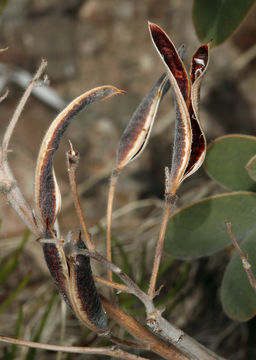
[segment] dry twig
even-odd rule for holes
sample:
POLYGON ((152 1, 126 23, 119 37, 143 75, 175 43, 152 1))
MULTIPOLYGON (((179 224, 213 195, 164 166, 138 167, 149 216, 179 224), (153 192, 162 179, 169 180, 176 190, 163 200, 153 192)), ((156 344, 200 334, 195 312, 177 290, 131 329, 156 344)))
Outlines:
POLYGON ((238 252, 242 262, 242 265, 244 269, 245 270, 250 284, 253 290, 256 292, 256 279, 253 273, 251 268, 251 264, 249 263, 248 258, 245 257, 243 252, 240 247, 232 231, 232 227, 230 222, 226 222, 227 229, 231 239, 235 248, 238 252))
POLYGON ((0 342, 3 342, 11 344, 33 348, 54 351, 59 352, 74 353, 100 355, 114 357, 119 359, 132 360, 146 360, 146 358, 129 353, 121 349, 116 349, 116 346, 104 347, 88 347, 62 346, 46 344, 29 341, 20 340, 8 337, 0 336, 0 342))

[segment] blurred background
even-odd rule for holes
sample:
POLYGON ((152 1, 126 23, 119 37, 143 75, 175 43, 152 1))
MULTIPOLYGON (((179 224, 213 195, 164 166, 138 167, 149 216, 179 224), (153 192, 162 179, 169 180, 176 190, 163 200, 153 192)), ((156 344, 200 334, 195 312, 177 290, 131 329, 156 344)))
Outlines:
MULTIPOLYGON (((1 93, 7 86, 10 91, 8 98, 1 104, 0 132, 3 133, 23 92, 23 78, 35 72, 43 57, 48 61, 47 72, 51 88, 60 97, 53 101, 41 100, 32 95, 25 107, 11 142, 9 160, 17 180, 29 201, 33 204, 34 172, 38 150, 45 131, 60 109, 75 97, 92 88, 102 85, 113 85, 127 92, 123 95, 92 105, 74 120, 64 137, 55 159, 55 168, 63 199, 63 209, 59 217, 61 229, 64 237, 69 230, 78 231, 79 223, 75 213, 68 181, 65 154, 68 149, 68 138, 80 153, 81 158, 77 173, 80 195, 85 215, 99 251, 104 252, 104 225, 109 177, 114 166, 116 149, 121 135, 136 107, 164 70, 163 66, 151 42, 146 21, 154 22, 165 30, 177 47, 184 43, 186 50, 184 62, 189 67, 191 56, 200 44, 195 32, 192 19, 192 1, 164 0, 110 0, 106 1, 98 0, 9 0, 0 17, 0 48, 8 47, 8 51, 0 53, 0 79, 1 93)), ((145 289, 150 275, 154 247, 161 219, 164 194, 164 166, 170 166, 173 135, 174 114, 172 97, 168 92, 160 108, 149 143, 142 156, 123 171, 117 189, 114 205, 113 235, 115 239, 113 251, 115 261, 124 267, 145 289)), ((167 308, 165 316, 192 336, 223 356, 234 359, 252 359, 256 357, 255 341, 255 319, 246 324, 233 322, 223 314, 218 296, 218 289, 229 254, 223 252, 210 258, 187 262, 168 259, 161 273, 159 284, 165 284, 158 301, 167 308)), ((201 101, 201 123, 209 142, 218 136, 230 133, 256 134, 256 108, 255 104, 256 72, 256 60, 248 61, 243 56, 255 44, 256 28, 256 11, 254 7, 234 35, 222 45, 211 51, 210 64, 202 84, 201 101)), ((9 291, 16 287, 26 272, 32 274, 28 284, 13 303, 0 314, 0 334, 13 337, 19 305, 23 305, 24 318, 21 338, 31 339, 55 290, 44 262, 41 247, 31 235, 22 253, 16 273, 0 291, 0 297, 4 298, 9 291)), ((0 208, 0 257, 12 254, 27 229, 2 197, 0 208)), ((202 169, 184 183, 179 194, 178 207, 225 190, 210 179, 202 169)), ((96 345, 102 341, 82 327, 68 311, 66 326, 65 345, 96 345)), ((60 309, 60 300, 56 300, 51 320, 44 330, 40 341, 56 343, 60 342, 58 330, 64 316, 60 309)), ((122 295, 120 301, 124 308, 139 319, 144 319, 142 306, 136 301, 122 295)), ((25 358, 26 350, 21 349, 18 359, 25 358)), ((104 274, 104 269, 94 267, 97 274, 104 274)), ((36 359, 44 359, 45 353, 40 351, 36 359)), ((70 359, 84 358, 73 354, 70 359)))

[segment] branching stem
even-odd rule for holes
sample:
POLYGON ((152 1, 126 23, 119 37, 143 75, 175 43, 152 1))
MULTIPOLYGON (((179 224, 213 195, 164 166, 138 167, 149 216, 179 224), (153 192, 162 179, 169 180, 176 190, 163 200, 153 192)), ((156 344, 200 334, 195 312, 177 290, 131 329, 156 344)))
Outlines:
POLYGON ((33 89, 37 84, 37 82, 41 76, 45 69, 47 65, 47 61, 44 59, 42 59, 41 63, 37 71, 24 93, 15 111, 6 131, 4 135, 2 146, 3 152, 6 154, 8 150, 8 146, 14 129, 20 116, 29 97, 33 89))
POLYGON ((157 244, 155 254, 154 262, 151 277, 148 293, 148 296, 152 299, 154 298, 155 294, 155 290, 157 278, 157 276, 159 269, 162 253, 165 235, 167 226, 171 211, 172 210, 176 200, 176 195, 166 195, 165 207, 164 211, 162 224, 161 227, 157 244))
POLYGON ((246 272, 248 279, 253 290, 256 292, 256 279, 252 271, 251 266, 251 265, 248 260, 244 255, 244 254, 239 245, 232 231, 232 227, 230 222, 226 222, 227 229, 231 239, 235 248, 238 252, 240 256, 242 263, 242 265, 244 269, 246 272))
POLYGON ((114 357, 119 359, 132 360, 146 360, 146 358, 129 353, 121 349, 116 349, 116 346, 104 347, 95 347, 97 348, 90 347, 60 346, 40 343, 29 341, 25 341, 8 337, 0 336, 0 342, 3 342, 11 344, 33 348, 41 349, 59 352, 74 353, 87 354, 91 354, 107 356, 114 357))

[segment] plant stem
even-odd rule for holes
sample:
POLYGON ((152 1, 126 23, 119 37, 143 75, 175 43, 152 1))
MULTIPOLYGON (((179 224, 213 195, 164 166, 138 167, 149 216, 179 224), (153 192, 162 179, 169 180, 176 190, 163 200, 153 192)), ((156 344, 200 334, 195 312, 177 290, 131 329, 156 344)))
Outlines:
MULTIPOLYGON (((115 190, 119 174, 119 173, 120 172, 115 169, 112 173, 110 180, 110 184, 109 189, 107 207, 107 234, 106 243, 107 259, 110 263, 112 261, 111 240, 111 236, 112 216, 113 202, 115 190)), ((111 282, 113 278, 112 272, 109 268, 108 270, 108 278, 111 282)))
MULTIPOLYGON (((75 248, 72 250, 79 254, 86 255, 91 257, 110 269, 121 279, 122 279, 130 290, 130 293, 134 294, 144 305, 147 313, 147 325, 156 333, 168 340, 169 342, 183 353, 187 355, 189 359, 198 360, 206 359, 209 360, 219 360, 223 359, 205 347, 163 318, 160 311, 156 309, 151 298, 139 288, 137 284, 117 266, 111 263, 105 258, 97 252, 91 252, 84 249, 75 248)), ((112 303, 108 302, 108 306, 112 305, 114 309, 116 309, 112 311, 118 315, 112 317, 118 321, 119 316, 118 313, 123 314, 122 310, 112 303)), ((129 316, 131 322, 136 322, 136 320, 129 316)), ((132 329, 131 331, 126 328, 125 322, 123 325, 132 335, 132 329)), ((129 315, 123 313, 127 316, 129 315)), ((121 320, 119 319, 119 324, 121 320)))
POLYGON ((70 143, 70 149, 67 153, 68 173, 73 196, 73 198, 75 206, 79 219, 81 227, 85 237, 87 247, 92 251, 95 251, 95 247, 92 240, 91 236, 89 232, 82 212, 81 205, 79 199, 77 190, 77 186, 75 176, 75 171, 77 164, 78 166, 79 159, 79 155, 77 151, 74 151, 71 142, 70 143))
POLYGON ((16 181, 8 164, 7 156, 8 152, 8 146, 15 127, 27 101, 32 91, 47 65, 47 61, 43 59, 39 67, 32 80, 29 84, 22 97, 19 103, 5 132, 2 143, 0 149, 0 190, 6 197, 8 201, 14 209, 22 219, 26 225, 30 230, 37 237, 41 237, 43 233, 43 226, 38 219, 36 220, 32 210, 30 206, 25 199, 21 191, 18 186, 16 181))
POLYGON ((53 345, 35 342, 29 341, 25 341, 12 338, 3 336, 0 336, 0 342, 2 342, 24 346, 32 348, 42 349, 50 351, 58 351, 70 353, 91 354, 107 356, 116 357, 114 358, 129 360, 146 360, 146 358, 138 356, 116 348, 115 346, 107 347, 95 347, 97 348, 89 347, 81 347, 63 346, 53 345))
POLYGON ((238 252, 240 256, 244 270, 245 270, 250 284, 253 290, 256 292, 256 279, 252 271, 251 266, 251 265, 247 259, 244 255, 244 254, 236 240, 236 239, 232 231, 231 223, 230 222, 226 222, 227 229, 229 233, 231 239, 235 248, 238 252))
POLYGON ((159 269, 162 253, 165 235, 167 226, 171 211, 175 203, 176 199, 176 195, 167 195, 166 198, 162 224, 161 227, 157 244, 155 254, 154 262, 149 286, 148 295, 151 299, 153 299, 155 295, 155 290, 157 278, 157 276, 159 269))
POLYGON ((39 79, 41 76, 47 65, 47 61, 44 59, 42 59, 41 63, 37 71, 24 93, 18 105, 8 126, 3 138, 2 147, 4 153, 7 153, 8 149, 9 142, 12 135, 14 129, 28 99, 33 89, 36 85, 36 83, 39 79))
POLYGON ((126 286, 122 284, 117 283, 112 281, 110 281, 106 279, 104 279, 95 275, 93 277, 95 281, 99 282, 100 283, 108 286, 109 287, 119 290, 121 292, 123 292, 130 293, 130 289, 126 286))
POLYGON ((150 350, 163 357, 166 359, 175 360, 182 360, 189 359, 188 357, 182 354, 176 349, 167 344, 162 340, 157 337, 148 330, 142 326, 139 322, 132 317, 127 314, 118 307, 110 302, 104 298, 102 298, 102 303, 108 315, 112 318, 123 327, 131 334, 137 339, 143 342, 149 344, 150 350))

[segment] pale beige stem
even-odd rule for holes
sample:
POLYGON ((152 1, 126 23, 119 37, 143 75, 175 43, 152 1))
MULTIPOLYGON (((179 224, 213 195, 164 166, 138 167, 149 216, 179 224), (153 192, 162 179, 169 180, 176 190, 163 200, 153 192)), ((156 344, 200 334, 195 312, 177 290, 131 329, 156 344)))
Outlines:
MULTIPOLYGON (((112 260, 112 250, 111 241, 112 233, 111 235, 112 220, 112 216, 113 202, 116 185, 118 179, 119 173, 119 171, 114 170, 111 177, 110 182, 108 197, 107 210, 107 234, 106 243, 107 259, 110 263, 112 260)), ((112 272, 109 268, 108 270, 108 278, 111 282, 113 278, 112 272)))
POLYGON ((238 252, 240 256, 242 263, 242 265, 246 273, 251 286, 254 291, 256 292, 256 279, 252 271, 251 266, 251 265, 248 260, 244 255, 244 254, 236 240, 236 239, 232 231, 231 223, 230 222, 226 222, 227 229, 234 246, 238 252))
POLYGON ((180 351, 167 344, 163 341, 157 337, 145 328, 136 320, 132 317, 127 314, 118 307, 110 302, 104 298, 102 298, 102 303, 108 315, 129 332, 132 336, 141 341, 145 344, 149 344, 150 350, 161 356, 165 359, 174 360, 188 360, 188 357, 180 353, 180 351))
POLYGON ((32 91, 47 65, 47 61, 44 59, 42 59, 41 63, 37 71, 24 93, 15 111, 6 131, 4 135, 4 137, 2 145, 3 152, 6 153, 8 149, 9 142, 12 135, 14 129, 28 99, 32 91))
POLYGON ((131 293, 130 292, 130 288, 125 285, 121 284, 111 281, 102 278, 95 275, 93 277, 95 281, 96 281, 107 286, 115 289, 121 292, 131 293))
MULTIPOLYGON (((186 355, 185 359, 198 360, 204 359, 211 360, 223 360, 223 358, 217 355, 199 343, 163 318, 160 311, 156 309, 152 301, 147 294, 142 291, 135 282, 118 267, 96 252, 95 253, 88 251, 90 250, 76 248, 74 244, 73 251, 79 254, 89 256, 108 268, 110 268, 126 285, 130 289, 130 293, 133 294, 142 301, 145 307, 147 315, 147 325, 156 333, 163 337, 168 341, 172 343, 173 346, 186 355)), ((124 313, 112 302, 108 302, 109 308, 110 306, 115 316, 113 314, 112 318, 122 323, 121 314, 127 315, 131 325, 128 326, 124 321, 123 327, 136 337, 132 331, 133 325, 136 326, 136 320, 124 313), (129 326, 131 327, 129 331, 129 326)), ((143 341, 143 338, 138 337, 139 340, 143 341)))
POLYGON ((157 244, 155 254, 154 262, 149 286, 148 295, 151 299, 153 299, 155 295, 155 290, 157 278, 158 273, 161 259, 164 241, 167 226, 171 211, 173 207, 176 198, 175 194, 174 196, 172 196, 171 195, 166 197, 165 208, 164 210, 163 219, 161 227, 157 244))
POLYGON ((82 347, 62 346, 46 344, 29 341, 25 341, 12 338, 3 336, 0 336, 0 342, 3 342, 11 344, 33 348, 54 351, 59 351, 69 353, 91 354, 107 356, 114 357, 119 359, 132 360, 146 360, 146 358, 129 353, 120 349, 116 349, 116 346, 104 347, 82 347))
POLYGON ((78 196, 76 180, 75 175, 75 169, 78 163, 78 159, 77 154, 73 149, 71 142, 70 143, 70 150, 67 154, 68 161, 68 171, 69 179, 73 196, 73 198, 75 206, 79 219, 81 227, 85 237, 86 244, 89 250, 94 251, 95 251, 95 247, 93 243, 92 239, 86 224, 85 221, 81 207, 80 201, 78 196))

